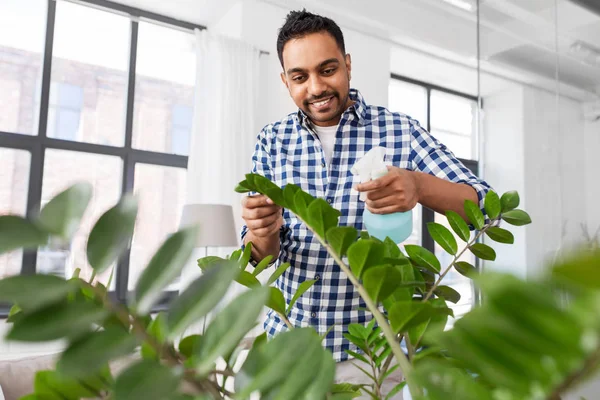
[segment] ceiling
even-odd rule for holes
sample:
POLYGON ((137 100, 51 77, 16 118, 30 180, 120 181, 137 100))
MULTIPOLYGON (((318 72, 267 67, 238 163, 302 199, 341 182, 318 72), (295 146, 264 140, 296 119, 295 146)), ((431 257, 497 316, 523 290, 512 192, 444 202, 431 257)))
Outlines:
MULTIPOLYGON (((575 2, 592 2, 596 0, 480 0, 479 49, 477 39, 477 0, 333 0, 261 0, 272 4, 290 9, 302 7, 331 16, 342 25, 397 44, 401 46, 414 48, 464 64, 475 66, 479 54, 482 68, 512 77, 520 74, 551 88, 557 75, 563 84, 576 92, 581 99, 590 100, 600 96, 600 48, 597 55, 587 50, 600 47, 600 14, 596 14, 575 2), (577 43, 584 50, 574 51, 577 43), (457 7, 453 2, 464 7, 457 7)), ((209 25, 220 18, 231 7, 239 0, 115 0, 122 3, 205 25, 209 25)))

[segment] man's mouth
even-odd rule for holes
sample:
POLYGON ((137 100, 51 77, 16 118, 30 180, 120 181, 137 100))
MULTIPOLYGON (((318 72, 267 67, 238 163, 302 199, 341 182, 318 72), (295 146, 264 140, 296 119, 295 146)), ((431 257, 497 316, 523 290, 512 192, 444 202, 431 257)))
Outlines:
POLYGON ((331 102, 334 96, 333 96, 326 99, 310 103, 311 105, 312 106, 318 110, 321 109, 326 108, 331 102))

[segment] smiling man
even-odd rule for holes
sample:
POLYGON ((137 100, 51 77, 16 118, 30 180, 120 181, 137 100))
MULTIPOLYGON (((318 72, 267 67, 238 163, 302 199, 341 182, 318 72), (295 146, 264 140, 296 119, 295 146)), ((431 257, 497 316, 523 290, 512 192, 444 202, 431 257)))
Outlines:
MULTIPOLYGON (((340 224, 363 230, 362 214, 366 206, 373 213, 384 214, 409 210, 419 203, 438 212, 453 210, 464 216, 463 207, 466 198, 482 205, 489 186, 475 176, 442 144, 421 127, 419 122, 406 115, 368 104, 358 90, 351 88, 351 56, 346 54, 342 31, 333 20, 304 11, 294 11, 289 14, 277 38, 278 55, 283 69, 281 79, 299 109, 279 121, 268 125, 259 134, 253 158, 253 172, 263 175, 281 187, 292 182, 316 197, 325 199, 341 212, 340 224), (361 185, 350 171, 355 162, 376 145, 385 148, 389 173, 383 177, 361 185), (359 201, 359 192, 367 192, 367 202, 359 201)), ((246 222, 242 234, 244 242, 253 241, 252 258, 258 261, 271 254, 281 262, 289 262, 292 266, 276 281, 289 303, 299 284, 306 280, 317 280, 313 287, 297 301, 288 320, 295 326, 312 326, 322 335, 332 327, 324 342, 338 362, 338 378, 354 381, 348 374, 346 349, 357 351, 343 336, 351 323, 368 323, 372 317, 352 284, 306 227, 293 214, 274 205, 265 196, 248 196, 243 199, 243 216, 246 222)), ((271 336, 288 328, 275 312, 269 312, 264 327, 271 336)))

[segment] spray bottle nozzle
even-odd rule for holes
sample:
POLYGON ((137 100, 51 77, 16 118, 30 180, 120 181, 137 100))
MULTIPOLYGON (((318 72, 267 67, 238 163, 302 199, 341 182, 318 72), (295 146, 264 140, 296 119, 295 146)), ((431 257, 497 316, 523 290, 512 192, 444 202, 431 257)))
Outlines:
MULTIPOLYGON (((387 173, 387 168, 384 162, 385 152, 385 148, 381 147, 374 147, 365 154, 361 159, 357 161, 351 169, 351 173, 354 175, 358 175, 361 183, 367 182, 371 180, 379 178, 387 173)), ((366 193, 360 193, 360 200, 366 201, 366 193)))

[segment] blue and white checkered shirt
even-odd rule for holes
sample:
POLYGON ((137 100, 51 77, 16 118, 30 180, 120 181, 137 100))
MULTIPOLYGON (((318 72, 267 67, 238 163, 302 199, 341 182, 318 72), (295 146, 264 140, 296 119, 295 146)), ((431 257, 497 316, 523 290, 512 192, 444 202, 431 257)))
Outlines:
MULTIPOLYGON (((253 158, 253 172, 265 176, 280 187, 294 183, 313 196, 326 199, 333 207, 341 211, 340 225, 363 230, 362 214, 365 207, 357 191, 351 190, 360 180, 349 171, 355 162, 374 146, 386 147, 386 164, 410 170, 421 171, 453 182, 469 184, 477 191, 481 208, 489 185, 475 176, 442 144, 421 127, 417 121, 404 114, 392 112, 382 107, 368 106, 359 92, 352 88, 349 95, 355 103, 344 112, 338 126, 331 163, 327 165, 322 146, 305 114, 300 110, 275 123, 266 126, 259 135, 253 158)), ((291 265, 276 282, 288 304, 302 281, 313 279, 318 281, 295 304, 289 316, 290 322, 297 327, 311 326, 322 335, 333 325, 324 342, 338 362, 349 359, 345 349, 358 350, 343 336, 351 323, 367 323, 372 317, 353 285, 307 228, 291 212, 284 210, 284 225, 281 231, 281 247, 278 263, 289 262, 291 265)), ((287 329, 286 325, 272 309, 267 315, 264 327, 270 337, 287 329)), ((242 239, 248 228, 242 228, 242 239)))

